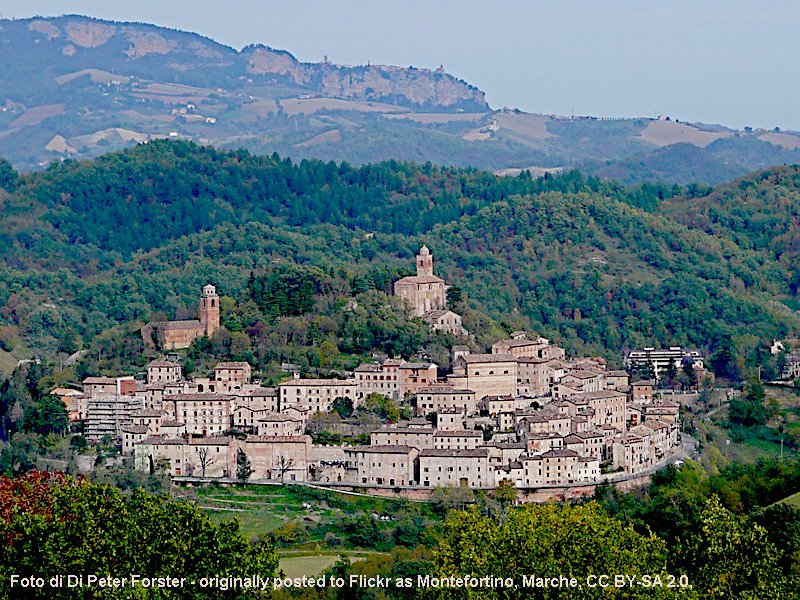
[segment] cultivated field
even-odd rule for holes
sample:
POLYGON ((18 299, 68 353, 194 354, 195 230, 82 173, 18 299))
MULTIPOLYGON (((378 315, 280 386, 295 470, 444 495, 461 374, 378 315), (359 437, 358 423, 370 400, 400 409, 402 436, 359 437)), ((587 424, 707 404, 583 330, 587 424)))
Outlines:
POLYGON ((656 120, 651 121, 639 137, 645 141, 661 147, 679 143, 688 143, 703 148, 717 140, 732 137, 732 133, 702 131, 694 127, 673 121, 656 120))

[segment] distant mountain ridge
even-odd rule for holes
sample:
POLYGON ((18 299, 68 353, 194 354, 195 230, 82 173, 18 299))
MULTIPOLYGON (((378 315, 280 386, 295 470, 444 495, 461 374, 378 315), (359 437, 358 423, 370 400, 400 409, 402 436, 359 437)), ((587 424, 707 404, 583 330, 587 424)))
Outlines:
MULTIPOLYGON (((1 22, 3 43, 26 44, 28 55, 25 60, 31 65, 35 64, 50 75, 65 71, 76 73, 89 68, 106 70, 113 73, 187 85, 204 86, 213 80, 217 88, 235 88, 248 79, 298 86, 305 91, 348 99, 371 101, 389 101, 410 107, 485 110, 489 109, 482 91, 442 71, 374 65, 346 67, 328 63, 302 63, 287 51, 273 49, 260 44, 246 47, 241 52, 199 35, 140 23, 116 23, 74 15, 53 18, 38 18, 1 22)), ((5 69, 2 78, 8 81, 9 70, 14 71, 10 62, 3 61, 5 69)))
POLYGON ((42 168, 53 160, 93 157, 156 138, 179 138, 228 149, 245 148, 256 153, 361 164, 395 160, 474 167, 506 174, 529 168, 534 173, 573 168, 623 182, 651 181, 720 183, 772 165, 800 163, 800 135, 778 131, 729 129, 721 126, 683 123, 669 117, 608 119, 532 114, 510 109, 492 110, 482 90, 440 69, 372 65, 346 66, 298 61, 290 52, 252 44, 239 51, 197 34, 140 23, 119 23, 72 15, 0 21, 0 155, 25 170, 42 168))

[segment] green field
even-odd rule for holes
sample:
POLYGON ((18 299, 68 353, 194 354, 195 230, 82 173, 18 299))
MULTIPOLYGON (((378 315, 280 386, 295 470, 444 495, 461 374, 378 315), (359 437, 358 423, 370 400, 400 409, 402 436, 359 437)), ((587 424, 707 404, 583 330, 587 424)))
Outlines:
POLYGON ((800 492, 797 493, 784 499, 779 502, 787 504, 795 507, 800 508, 800 492))
POLYGON ((373 553, 365 553, 344 552, 340 553, 324 553, 312 555, 298 555, 295 553, 281 554, 279 566, 284 572, 287 577, 295 578, 304 576, 311 577, 315 577, 331 567, 339 560, 340 556, 346 556, 351 562, 356 562, 364 559, 366 554, 375 554, 373 553))
POLYGON ((193 501, 216 523, 238 519, 243 532, 251 539, 272 533, 280 547, 305 548, 316 554, 329 547, 334 557, 339 548, 373 547, 365 540, 369 539, 381 549, 380 541, 384 540, 391 545, 395 528, 402 524, 423 530, 439 519, 432 514, 430 507, 403 500, 351 495, 297 485, 277 486, 259 486, 255 485, 224 487, 214 485, 192 491, 193 501))

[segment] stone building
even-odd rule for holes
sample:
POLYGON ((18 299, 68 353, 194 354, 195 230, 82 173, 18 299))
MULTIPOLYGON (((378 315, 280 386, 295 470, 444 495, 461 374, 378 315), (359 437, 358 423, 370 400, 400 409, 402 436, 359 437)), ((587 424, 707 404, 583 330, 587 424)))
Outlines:
POLYGON ((563 359, 565 356, 565 350, 559 347, 551 345, 548 339, 541 337, 532 340, 527 338, 527 333, 519 331, 512 334, 511 339, 498 341, 492 345, 492 354, 510 354, 517 358, 535 358, 549 360, 563 359))
POLYGON ((167 419, 184 423, 188 434, 205 436, 219 435, 231 429, 236 400, 235 396, 210 393, 199 393, 195 394, 176 394, 163 397, 163 414, 167 419))
POLYGON ((520 460, 523 465, 524 487, 534 487, 546 485, 558 485, 568 483, 575 483, 594 480, 600 475, 599 460, 580 456, 576 451, 565 449, 554 449, 539 455, 529 456, 523 455, 520 460))
POLYGON ((251 366, 246 362, 219 362, 214 369, 214 381, 216 384, 216 391, 222 393, 228 393, 243 390, 250 381, 251 377, 251 366))
POLYGON ((179 364, 164 360, 155 360, 146 365, 147 373, 147 384, 172 383, 178 382, 182 380, 182 370, 179 364))
POLYGON ((518 373, 518 364, 516 358, 509 354, 470 354, 458 358, 454 365, 453 372, 448 378, 448 382, 459 388, 473 390, 478 401, 487 396, 516 396, 518 373))
POLYGON ((473 488, 491 488, 495 486, 494 476, 494 469, 490 466, 489 455, 489 450, 485 448, 453 450, 441 449, 424 449, 419 454, 419 484, 426 487, 447 486, 467 486, 473 488))
POLYGON ((402 278, 394 283, 394 294, 407 302, 413 316, 420 317, 431 311, 446 309, 446 286, 444 281, 433 274, 433 257, 429 250, 426 246, 422 246, 416 258, 416 275, 402 278))
POLYGON ((188 445, 188 440, 180 438, 175 439, 164 436, 149 436, 134 444, 134 463, 137 470, 151 473, 156 471, 162 463, 166 466, 169 476, 181 476, 187 474, 184 447, 188 445))
POLYGON ((266 414, 257 416, 256 429, 255 433, 260 436, 293 436, 302 435, 304 431, 304 423, 303 419, 283 414, 266 414))
POLYGON ((434 448, 434 436, 435 430, 432 428, 419 428, 392 426, 385 426, 370 433, 370 444, 377 446, 386 446, 393 445, 413 447, 419 449, 430 448, 434 448))
POLYGON ((199 302, 199 318, 195 320, 156 322, 149 323, 142 328, 142 336, 146 345, 157 345, 163 349, 167 350, 188 348, 197 337, 205 336, 212 337, 220 327, 220 316, 219 299, 214 286, 209 284, 203 287, 199 302))
POLYGON ((387 359, 380 363, 372 363, 359 365, 354 372, 354 376, 357 387, 357 399, 362 399, 375 392, 398 401, 402 396, 400 367, 404 361, 400 359, 387 359))
POLYGON ((475 414, 478 410, 474 391, 466 389, 460 389, 448 384, 440 384, 421 388, 415 394, 416 407, 415 412, 419 415, 426 415, 432 412, 438 412, 445 408, 459 408, 467 415, 475 414))
POLYGON ((436 364, 432 363, 410 362, 403 362, 400 366, 399 370, 400 374, 400 393, 402 398, 409 394, 413 394, 422 389, 436 383, 438 378, 438 368, 436 364))
POLYGON ((236 441, 229 437, 220 436, 216 437, 193 438, 188 440, 188 444, 182 446, 184 455, 184 465, 185 475, 199 477, 224 478, 232 478, 236 476, 236 455, 239 445, 236 441))
POLYGON ((549 368, 550 360, 542 358, 520 357, 518 360, 518 370, 517 395, 522 395, 536 397, 546 396, 550 393, 551 383, 551 369, 549 368))
POLYGON ((252 478, 287 481, 308 481, 308 476, 312 445, 311 437, 306 435, 282 436, 259 436, 247 436, 242 445, 253 470, 252 478))
POLYGON ((439 331, 459 337, 464 337, 469 333, 464 329, 461 316, 450 310, 440 309, 426 312, 421 318, 435 331, 439 331))
POLYGON ((483 443, 483 435, 481 431, 471 430, 438 430, 434 432, 433 441, 434 449, 451 450, 469 450, 476 449, 479 445, 483 443))
POLYGON ((347 476, 351 481, 364 484, 399 486, 413 485, 417 479, 416 474, 417 459, 419 452, 417 448, 397 445, 371 445, 345 448, 347 476))
POLYGON ((280 407, 282 412, 290 406, 295 406, 307 408, 313 413, 318 412, 326 413, 331 411, 334 401, 338 398, 349 398, 357 405, 356 380, 314 379, 292 379, 278 385, 280 407))

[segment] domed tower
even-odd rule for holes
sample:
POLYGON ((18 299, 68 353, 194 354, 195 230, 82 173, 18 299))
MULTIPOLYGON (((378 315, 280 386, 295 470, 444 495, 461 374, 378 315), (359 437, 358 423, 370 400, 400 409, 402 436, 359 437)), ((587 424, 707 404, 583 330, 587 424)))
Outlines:
POLYGON ((426 245, 423 245, 420 250, 416 258, 417 262, 417 276, 433 276, 433 257, 426 245))
POLYGON ((200 321, 205 327, 205 335, 211 338, 220 327, 220 321, 219 298, 213 285, 209 284, 203 287, 200 299, 199 311, 200 321))

